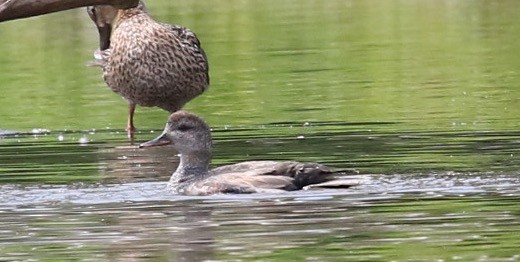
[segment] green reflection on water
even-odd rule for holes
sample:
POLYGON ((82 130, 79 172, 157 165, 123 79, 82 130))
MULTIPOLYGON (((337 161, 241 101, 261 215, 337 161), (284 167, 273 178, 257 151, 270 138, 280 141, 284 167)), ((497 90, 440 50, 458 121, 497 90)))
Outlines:
MULTIPOLYGON (((413 129, 438 130, 509 130, 518 128, 519 67, 520 57, 516 51, 520 37, 520 25, 516 22, 515 1, 438 2, 412 1, 296 1, 221 1, 202 1, 155 1, 149 4, 150 11, 157 20, 191 27, 198 35, 209 56, 212 82, 211 90, 185 107, 204 116, 214 125, 257 124, 288 121, 351 121, 358 122, 397 121, 396 131, 413 129)), ((84 67, 97 45, 96 31, 83 10, 73 10, 43 17, 9 22, 0 25, 1 43, 0 79, 3 91, 0 101, 1 129, 26 130, 38 127, 53 129, 123 128, 126 117, 126 103, 104 86, 98 69, 84 67)), ((157 109, 138 109, 137 126, 144 129, 161 129, 167 114, 157 109)))
MULTIPOLYGON (((413 172, 419 170, 497 171, 518 170, 518 139, 520 76, 517 71, 520 59, 517 49, 520 38, 515 1, 475 1, 471 2, 383 1, 240 1, 220 0, 209 3, 204 1, 155 1, 149 4, 150 11, 157 20, 188 26, 196 32, 209 56, 212 86, 207 93, 185 106, 204 117, 218 131, 228 127, 232 132, 216 132, 215 165, 254 159, 294 159, 323 162, 338 167, 353 167, 369 172, 413 172), (263 128, 268 123, 275 123, 274 128, 263 128)), ((15 147, 2 149, 2 173, 24 173, 37 178, 43 167, 48 174, 77 171, 92 174, 94 181, 107 156, 101 150, 125 143, 123 131, 115 138, 102 133, 97 135, 95 144, 87 148, 74 149, 75 142, 69 146, 56 146, 59 133, 89 130, 122 130, 126 121, 126 102, 107 88, 98 69, 85 66, 97 44, 96 30, 83 9, 0 24, 0 81, 3 92, 0 98, 0 130, 29 131, 35 127, 57 131, 33 148, 31 139, 8 137, 0 141, 3 145, 23 143, 15 147), (73 167, 52 164, 52 159, 78 165, 73 167), (24 151, 33 153, 26 160, 24 151), (38 151, 48 156, 39 158, 38 151)), ((167 113, 158 109, 138 108, 135 124, 144 132, 137 135, 140 141, 154 137, 146 130, 163 128, 167 113)), ((66 175, 56 181, 83 177, 66 175)))

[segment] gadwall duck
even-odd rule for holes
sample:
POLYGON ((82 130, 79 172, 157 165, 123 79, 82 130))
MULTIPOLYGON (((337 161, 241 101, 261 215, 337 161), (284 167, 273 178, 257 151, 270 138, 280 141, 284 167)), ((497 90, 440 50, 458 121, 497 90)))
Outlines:
POLYGON ((206 56, 196 35, 190 30, 184 27, 155 22, 148 14, 142 0, 137 7, 128 9, 120 9, 110 6, 92 6, 87 8, 88 14, 95 23, 98 29, 100 37, 100 48, 94 55, 96 61, 90 65, 96 65, 102 67, 104 80, 111 89, 125 98, 129 103, 129 115, 127 127, 128 134, 132 141, 135 128, 133 122, 133 117, 136 104, 149 107, 156 106, 172 113, 180 109, 187 102, 204 92, 208 87, 209 83, 208 64, 206 56))
POLYGON ((140 145, 141 148, 171 144, 180 154, 180 164, 169 180, 168 187, 180 194, 191 195, 207 195, 219 193, 242 193, 275 192, 298 190, 314 187, 339 188, 347 188, 357 184, 355 180, 339 179, 334 175, 338 173, 323 165, 316 163, 305 163, 290 161, 248 161, 219 167, 208 171, 212 155, 212 141, 210 129, 205 121, 193 114, 183 111, 179 111, 171 114, 164 130, 161 135, 154 139, 140 145))

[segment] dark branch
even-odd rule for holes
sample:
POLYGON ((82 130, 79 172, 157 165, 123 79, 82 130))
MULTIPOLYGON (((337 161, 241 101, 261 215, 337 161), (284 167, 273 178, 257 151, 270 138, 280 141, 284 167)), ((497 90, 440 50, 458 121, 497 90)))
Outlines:
POLYGON ((138 4, 138 0, 0 0, 0 22, 30 17, 55 12, 67 10, 75 8, 93 5, 112 5, 121 8, 129 8, 134 7, 138 4))

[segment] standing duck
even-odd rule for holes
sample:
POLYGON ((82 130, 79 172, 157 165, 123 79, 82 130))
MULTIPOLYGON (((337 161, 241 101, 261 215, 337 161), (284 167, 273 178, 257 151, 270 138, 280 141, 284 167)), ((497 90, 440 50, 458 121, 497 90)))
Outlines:
POLYGON ((338 188, 346 188, 356 185, 358 181, 342 179, 337 179, 335 176, 338 172, 318 163, 304 163, 292 161, 249 161, 223 166, 210 170, 208 169, 212 155, 212 142, 210 128, 202 119, 193 114, 183 111, 178 111, 171 114, 164 130, 160 136, 140 145, 141 148, 171 144, 180 154, 180 164, 169 180, 168 187, 180 194, 191 195, 207 195, 219 193, 241 193, 278 192, 305 189, 313 187, 338 188))
POLYGON ((88 14, 95 23, 98 29, 100 37, 100 50, 95 52, 95 60, 94 64, 102 67, 104 80, 111 89, 125 98, 129 103, 129 115, 127 127, 128 136, 133 141, 134 128, 133 119, 136 104, 149 107, 156 106, 172 113, 182 108, 184 104, 204 92, 208 87, 209 83, 208 64, 206 56, 196 35, 190 30, 183 27, 156 22, 148 14, 142 0, 137 7, 128 9, 120 9, 110 6, 92 6, 87 8, 88 14))

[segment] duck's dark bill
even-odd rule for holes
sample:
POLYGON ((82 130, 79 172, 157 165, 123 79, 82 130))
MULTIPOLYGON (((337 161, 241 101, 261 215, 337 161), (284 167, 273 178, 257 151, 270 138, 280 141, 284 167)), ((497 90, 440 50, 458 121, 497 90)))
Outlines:
POLYGON ((110 15, 112 11, 113 12, 117 12, 117 9, 110 7, 102 7, 98 6, 97 8, 92 6, 87 7, 87 12, 91 19, 95 23, 98 30, 100 41, 100 50, 102 51, 108 49, 110 46, 110 39, 112 28, 110 21, 105 21, 108 19, 102 16, 104 15, 97 12, 109 12, 110 15))
POLYGON ((143 143, 139 145, 139 148, 149 147, 160 146, 171 144, 171 141, 167 136, 165 132, 158 137, 154 139, 147 142, 143 143))
POLYGON ((105 50, 109 48, 110 46, 110 37, 112 29, 112 26, 109 24, 107 24, 103 26, 97 26, 100 39, 100 50, 105 50))

